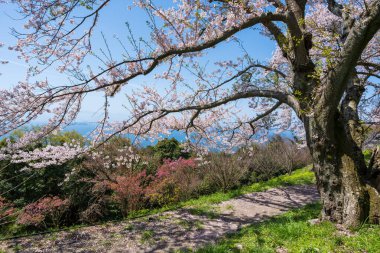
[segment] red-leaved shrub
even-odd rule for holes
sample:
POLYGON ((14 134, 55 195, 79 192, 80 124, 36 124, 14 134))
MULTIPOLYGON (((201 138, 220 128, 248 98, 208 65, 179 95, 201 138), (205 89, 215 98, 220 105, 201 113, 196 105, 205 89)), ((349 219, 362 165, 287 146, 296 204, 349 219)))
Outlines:
POLYGON ((185 159, 181 158, 174 161, 166 160, 163 165, 159 167, 154 179, 146 190, 146 195, 152 205, 163 205, 180 201, 191 197, 195 192, 201 182, 197 168, 197 164, 195 159, 185 159))
POLYGON ((144 190, 142 184, 143 180, 147 177, 145 171, 132 175, 124 176, 116 176, 115 180, 109 182, 109 187, 114 193, 113 198, 116 202, 120 204, 120 208, 122 212, 123 216, 127 216, 129 211, 136 210, 142 207, 143 201, 142 201, 144 194, 144 190))
POLYGON ((22 211, 18 217, 17 223, 22 225, 39 227, 42 226, 47 227, 50 225, 57 227, 60 225, 62 217, 64 213, 67 209, 69 205, 69 201, 66 199, 62 199, 56 196, 52 197, 45 197, 24 207, 23 211, 22 211))
POLYGON ((13 204, 6 199, 0 196, 0 223, 5 223, 8 218, 12 217, 15 213, 15 209, 13 206, 13 204))

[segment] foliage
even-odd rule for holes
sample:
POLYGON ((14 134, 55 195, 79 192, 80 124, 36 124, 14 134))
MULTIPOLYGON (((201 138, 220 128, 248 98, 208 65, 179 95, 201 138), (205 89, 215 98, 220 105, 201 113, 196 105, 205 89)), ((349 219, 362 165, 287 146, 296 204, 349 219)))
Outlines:
POLYGON ((114 193, 112 197, 120 206, 123 216, 126 217, 130 211, 136 210, 140 209, 143 205, 143 199, 144 193, 143 182, 142 182, 146 175, 145 171, 132 175, 116 176, 115 180, 108 182, 109 187, 114 193))
MULTIPOLYGON (((29 64, 27 76, 35 76, 36 82, 21 81, 11 89, 1 90, 0 123, 0 137, 37 119, 43 114, 49 117, 48 123, 37 132, 29 133, 0 151, 3 160, 12 160, 39 169, 51 166, 61 166, 84 151, 79 145, 43 146, 29 150, 24 148, 63 126, 72 123, 80 114, 86 96, 94 92, 104 92, 103 109, 92 148, 115 134, 130 134, 140 137, 152 137, 173 130, 183 130, 196 145, 208 144, 230 151, 258 139, 264 140, 272 128, 281 131, 290 130, 310 146, 315 159, 316 175, 321 182, 321 189, 326 216, 348 225, 357 225, 374 200, 363 183, 368 172, 362 173, 364 162, 361 152, 361 140, 353 136, 362 131, 361 120, 378 123, 380 114, 378 85, 380 52, 379 33, 380 2, 376 0, 304 1, 259 0, 255 1, 202 1, 176 0, 166 4, 156 1, 137 0, 127 4, 129 10, 147 14, 147 37, 137 40, 128 24, 128 35, 114 40, 128 53, 120 53, 107 42, 107 37, 98 28, 106 9, 114 1, 60 1, 58 5, 52 0, 31 1, 15 0, 11 1, 25 22, 20 31, 12 30, 17 42, 7 47, 29 64), (258 34, 265 39, 270 38, 277 47, 269 61, 259 61, 245 49, 244 40, 251 46, 251 36, 238 36, 243 32, 250 32, 260 26, 265 30, 258 34), (121 90, 127 91, 126 116, 123 122, 110 122, 110 99, 121 90), (74 77, 65 85, 58 86, 37 75, 53 66, 60 72, 74 77), (237 50, 235 55, 225 54, 207 59, 207 52, 226 42, 237 50), (151 80, 143 87, 124 89, 135 80, 153 74, 166 87, 156 87, 151 80), (92 44, 99 36, 104 39, 105 48, 95 50, 92 44), (346 222, 342 218, 349 212, 353 213, 346 222), (349 169, 338 168, 341 164, 353 166, 349 169), (361 194, 340 194, 353 191, 361 194), (345 210, 351 206, 356 210, 345 210), (371 200, 361 201, 369 196, 371 200)), ((157 151, 160 161, 166 158, 177 159, 181 156, 174 143, 166 143, 164 149, 157 151)), ((253 172, 263 169, 267 172, 274 165, 261 159, 252 168, 253 172)), ((291 159, 281 165, 288 172, 296 167, 291 159)), ((26 177, 30 181, 36 177, 34 173, 26 177)), ((233 186, 223 180, 226 189, 233 186)), ((295 156, 286 149, 284 155, 295 156)), ((113 160, 104 167, 116 165, 113 160)), ((262 174, 258 172, 253 178, 259 178, 262 174)))
POLYGON ((173 138, 169 139, 165 138, 165 139, 158 141, 156 145, 152 147, 153 152, 154 156, 158 157, 160 161, 164 161, 165 159, 176 160, 182 157, 183 158, 188 158, 190 157, 189 153, 185 152, 181 146, 181 145, 177 139, 173 138))
POLYGON ((311 163, 311 157, 307 148, 300 148, 293 142, 276 135, 267 143, 263 145, 256 145, 241 149, 236 154, 216 153, 210 153, 206 158, 207 161, 202 164, 204 179, 206 184, 204 190, 209 192, 222 189, 224 192, 239 186, 270 179, 276 176, 291 172, 296 169, 303 167, 311 163))
POLYGON ((0 227, 3 228, 9 223, 13 221, 12 220, 16 214, 16 210, 17 211, 14 207, 14 204, 2 197, 0 197, 0 227))
POLYGON ((203 164, 205 181, 210 188, 214 190, 221 190, 225 192, 231 189, 235 188, 239 186, 243 178, 246 177, 249 172, 250 157, 243 157, 239 155, 230 155, 223 153, 211 153, 207 158, 207 162, 203 164))
POLYGON ((363 151, 364 158, 368 166, 368 164, 371 158, 373 151, 369 149, 367 149, 363 151))
MULTIPOLYGON (((273 168, 276 173, 266 175, 254 174, 250 169, 252 158, 249 152, 239 152, 235 154, 215 153, 187 159, 183 157, 190 155, 184 152, 177 141, 167 140, 147 149, 141 149, 131 145, 129 139, 120 136, 116 136, 102 146, 74 161, 58 165, 52 165, 42 168, 25 169, 23 164, 8 163, 0 173, 1 180, 0 187, 8 201, 4 200, 4 208, 11 208, 16 214, 5 219, 11 223, 16 219, 17 225, 7 228, 16 234, 31 231, 81 223, 92 223, 129 217, 150 211, 148 209, 158 210, 193 202, 195 210, 203 210, 206 214, 208 201, 218 196, 222 199, 236 196, 243 193, 245 188, 248 192, 257 188, 248 189, 247 184, 269 178, 288 171, 283 169, 273 168), (198 199, 205 201, 202 205, 197 205, 190 199, 198 199), (177 160, 165 159, 161 161, 162 157, 175 157, 179 155, 177 160), (202 196, 215 192, 208 197, 202 196), (257 176, 256 181, 250 179, 257 176)), ((72 142, 74 138, 84 146, 88 142, 75 132, 62 132, 42 139, 38 146, 57 144, 72 142)), ((262 154, 271 144, 261 146, 253 152, 257 156, 266 157, 262 154)), ((279 138, 277 142, 292 149, 289 143, 279 138)), ((271 155, 281 155, 282 150, 277 151, 273 147, 271 155)), ((22 132, 12 135, 9 139, 22 137, 22 132)), ((283 184, 283 182, 276 182, 272 187, 283 184)), ((267 181, 268 186, 273 183, 267 181)), ((293 156, 288 159, 297 159, 293 156)))
POLYGON ((193 196, 194 197, 198 187, 201 181, 195 159, 188 159, 180 158, 174 161, 166 160, 158 169, 154 179, 146 190, 146 195, 152 205, 158 205, 160 206, 181 201, 182 200, 188 199, 193 196))
POLYGON ((43 146, 51 145, 55 146, 57 145, 61 145, 76 142, 80 144, 82 146, 86 144, 88 142, 81 134, 74 130, 70 131, 66 131, 62 132, 63 131, 58 132, 55 134, 50 135, 41 140, 43 146))
MULTIPOLYGON (((272 179, 268 181, 261 182, 246 186, 227 192, 219 192, 208 195, 204 195, 196 198, 177 203, 173 203, 162 207, 137 210, 138 211, 132 211, 128 213, 128 218, 134 218, 157 213, 182 207, 186 207, 195 212, 200 212, 212 215, 209 209, 211 204, 219 203, 244 194, 254 192, 263 191, 271 188, 289 185, 310 184, 315 182, 314 176, 309 167, 308 168, 300 169, 293 172, 289 175, 284 175, 272 179)), ((83 221, 90 223, 98 221, 106 221, 105 215, 110 207, 106 203, 103 207, 101 202, 96 202, 99 204, 93 204, 86 207, 87 209, 82 214, 83 216, 87 215, 83 221)), ((26 230, 21 227, 8 227, 8 230, 2 231, 1 237, 7 237, 11 235, 17 235, 30 233, 34 230, 26 230)), ((70 212, 76 212, 77 209, 73 208, 72 202, 70 204, 70 212)), ((74 199, 70 196, 70 203, 74 199)), ((82 193, 78 195, 86 195, 87 193, 82 193)), ((108 187, 104 186, 100 187, 105 189, 108 187)), ((77 195, 73 195, 78 197, 77 195)))
POLYGON ((119 187, 122 185, 126 186, 124 178, 132 178, 136 165, 139 161, 138 157, 134 155, 128 139, 119 137, 115 137, 106 144, 91 154, 84 156, 83 161, 78 166, 74 167, 70 173, 66 175, 65 181, 63 185, 67 195, 69 195, 71 200, 71 208, 73 211, 72 221, 74 222, 78 220, 89 223, 96 222, 102 219, 112 219, 129 211, 125 208, 128 206, 126 196, 122 196, 123 190, 119 187))
POLYGON ((296 168, 301 168, 311 163, 312 161, 308 148, 299 148, 293 141, 276 136, 265 145, 255 145, 251 147, 249 152, 251 153, 249 166, 250 178, 246 179, 252 182, 255 182, 263 180, 267 180, 272 177, 286 173, 289 173, 296 168))
MULTIPOLYGON (((47 194, 55 196, 63 194, 64 190, 62 186, 66 174, 70 172, 77 164, 81 162, 81 159, 75 159, 60 165, 50 165, 37 169, 27 167, 27 164, 23 163, 15 163, 9 160, 4 160, 0 161, 1 172, 0 173, 0 191, 4 197, 12 201, 17 207, 21 207, 38 199, 47 194)), ((33 149, 47 145, 77 142, 84 144, 84 138, 76 132, 59 132, 59 133, 50 135, 33 144, 33 146, 29 146, 26 148, 33 149)), ((24 132, 22 131, 17 131, 9 136, 8 139, 12 142, 23 136, 24 132)), ((7 145, 6 139, 2 139, 2 146, 7 145)))
POLYGON ((69 199, 62 199, 56 196, 53 197, 46 197, 42 198, 35 202, 31 203, 24 207, 20 215, 18 215, 17 222, 19 224, 27 226, 31 226, 48 228, 50 226, 57 227, 61 224, 63 215, 66 212, 69 205, 69 199))

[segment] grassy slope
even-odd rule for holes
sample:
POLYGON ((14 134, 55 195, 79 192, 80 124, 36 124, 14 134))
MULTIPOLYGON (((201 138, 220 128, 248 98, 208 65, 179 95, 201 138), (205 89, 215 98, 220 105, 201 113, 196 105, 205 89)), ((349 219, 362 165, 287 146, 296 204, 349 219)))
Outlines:
MULTIPOLYGON (((360 229, 350 232, 349 235, 337 230, 333 223, 325 222, 315 225, 311 225, 307 220, 318 218, 321 208, 321 204, 312 204, 300 209, 296 209, 262 223, 253 225, 242 229, 241 231, 226 238, 215 245, 209 245, 196 251, 200 253, 245 252, 296 252, 308 253, 321 252, 347 252, 380 253, 380 226, 364 224, 360 229)), ((281 176, 273 179, 267 182, 256 184, 242 188, 243 193, 253 192, 257 186, 259 191, 274 187, 290 184, 309 184, 314 182, 314 175, 308 169, 301 169, 290 175, 281 176)), ((364 153, 367 162, 371 155, 371 150, 364 153)))
POLYGON ((190 208, 196 210, 205 210, 210 208, 210 205, 215 204, 234 198, 243 194, 264 191, 273 188, 284 186, 293 185, 312 184, 315 182, 315 178, 314 173, 310 170, 311 166, 305 168, 299 169, 290 174, 283 175, 274 178, 267 181, 255 183, 251 185, 243 186, 240 188, 226 192, 217 192, 209 195, 205 195, 200 197, 196 199, 193 199, 176 204, 167 206, 159 209, 147 209, 134 212, 130 214, 129 218, 133 218, 175 209, 182 208, 190 208))
POLYGON ((197 251, 202 253, 233 252, 277 252, 306 252, 310 253, 319 252, 370 252, 375 253, 380 252, 380 226, 372 225, 364 225, 358 230, 349 232, 349 236, 337 231, 336 227, 332 223, 326 222, 311 226, 308 220, 318 217, 321 208, 320 204, 311 204, 303 208, 294 210, 264 222, 244 228, 239 232, 228 237, 215 245, 209 245, 197 251))
MULTIPOLYGON (((308 220, 318 218, 321 209, 321 205, 317 203, 306 206, 302 208, 293 210, 264 222, 246 227, 241 230, 237 233, 229 236, 215 245, 209 245, 197 251, 199 253, 250 252, 298 252, 308 253, 321 252, 345 252, 349 253, 353 252, 380 253, 380 225, 369 225, 365 224, 361 228, 354 231, 350 231, 348 236, 343 232, 337 230, 333 224, 329 222, 325 222, 315 225, 311 225, 308 220)), ((269 188, 290 184, 305 184, 312 183, 314 179, 314 175, 307 169, 301 169, 290 175, 281 176, 266 182, 244 187, 237 191, 242 191, 242 193, 265 190, 269 188)), ((205 196, 206 199, 214 199, 209 196, 205 196)), ((230 194, 234 195, 236 193, 232 192, 230 194)))

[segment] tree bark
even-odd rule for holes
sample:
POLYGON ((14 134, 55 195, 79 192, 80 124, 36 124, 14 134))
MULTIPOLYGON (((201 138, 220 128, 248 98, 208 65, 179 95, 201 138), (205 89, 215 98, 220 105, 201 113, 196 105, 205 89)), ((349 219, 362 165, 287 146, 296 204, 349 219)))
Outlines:
MULTIPOLYGON (((366 165, 362 151, 363 133, 357 110, 364 88, 356 74, 355 67, 365 48, 378 31, 380 27, 380 1, 373 1, 368 9, 367 13, 355 21, 347 34, 342 34, 342 46, 340 54, 333 67, 327 67, 326 72, 321 77, 317 73, 315 67, 310 58, 308 48, 305 44, 296 43, 291 53, 286 54, 288 61, 292 64, 294 89, 301 95, 297 96, 299 107, 297 114, 304 123, 307 142, 313 158, 315 173, 323 207, 321 215, 322 220, 328 220, 348 226, 358 226, 366 221, 379 223, 380 217, 380 194, 369 175, 372 175, 366 165)), ((294 15, 288 19, 291 35, 297 39, 308 38, 307 33, 296 23, 302 20, 301 16, 294 15), (293 17, 297 22, 291 22, 293 17)), ((302 2, 290 1, 289 9, 296 14, 296 7, 302 2)), ((336 10, 335 1, 329 1, 329 8, 335 15, 339 16, 343 13, 334 13, 336 10)))
POLYGON ((315 175, 317 180, 317 186, 321 196, 321 200, 323 207, 321 214, 321 219, 343 224, 347 227, 358 227, 364 222, 379 223, 380 219, 380 196, 378 191, 369 182, 371 181, 368 177, 367 169, 361 147, 361 128, 358 120, 354 117, 355 113, 347 103, 352 103, 352 96, 346 102, 342 101, 342 106, 345 110, 336 110, 333 118, 329 119, 326 111, 314 112, 313 116, 304 119, 307 132, 307 141, 313 158, 315 175))

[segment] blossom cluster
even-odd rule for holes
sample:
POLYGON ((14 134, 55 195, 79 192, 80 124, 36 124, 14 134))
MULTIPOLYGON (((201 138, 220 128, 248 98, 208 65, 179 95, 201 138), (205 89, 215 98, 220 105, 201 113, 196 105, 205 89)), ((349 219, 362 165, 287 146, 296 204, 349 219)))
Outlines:
MULTIPOLYGON (((0 152, 0 157, 18 163, 27 163, 36 168, 54 164, 60 164, 86 150, 76 146, 52 147, 30 151, 23 149, 37 139, 73 122, 77 118, 85 95, 95 92, 104 92, 104 113, 95 134, 94 143, 87 151, 120 133, 142 139, 148 138, 152 139, 175 130, 185 131, 188 139, 195 145, 214 147, 231 151, 252 141, 266 142, 270 132, 280 133, 289 129, 304 142, 305 138, 301 115, 310 113, 294 105, 302 104, 307 108, 312 101, 301 100, 294 68, 296 56, 302 51, 304 61, 311 61, 315 66, 315 72, 307 78, 318 83, 326 79, 326 75, 333 68, 332 61, 339 57, 344 46, 344 17, 348 16, 354 21, 360 19, 370 1, 340 1, 342 17, 335 15, 324 0, 307 1, 304 15, 295 23, 291 20, 293 8, 282 1, 255 0, 245 1, 211 1, 183 0, 173 1, 170 5, 148 0, 137 0, 128 4, 131 9, 138 8, 145 10, 149 19, 150 38, 138 40, 131 33, 128 38, 130 45, 123 47, 126 52, 114 57, 105 38, 107 50, 95 51, 90 44, 99 23, 99 17, 107 6, 111 4, 109 0, 97 1, 80 1, 58 0, 53 3, 48 0, 35 1, 17 0, 15 2, 26 21, 23 32, 15 33, 19 41, 9 49, 16 51, 33 66, 33 74, 38 73, 46 67, 56 66, 59 71, 75 77, 76 81, 68 85, 51 85, 47 80, 35 83, 21 82, 10 90, 0 90, 0 135, 4 135, 33 121, 43 114, 51 115, 49 124, 38 133, 28 134, 0 152), (248 54, 241 42, 238 33, 252 27, 261 28, 261 34, 276 41, 277 48, 269 61, 258 61, 248 54), (126 119, 121 122, 109 122, 110 101, 115 94, 120 92, 134 80, 151 73, 157 78, 147 84, 127 90, 126 119), (237 45, 242 53, 235 59, 218 60, 210 67, 201 64, 208 51, 223 42, 237 45), (41 63, 43 69, 34 68, 36 62, 41 63), (297 37, 293 33, 293 26, 297 26, 297 37), (95 67, 91 59, 98 61, 100 65, 95 67), (306 47, 297 49, 303 42, 306 47)), ((369 78, 379 76, 380 50, 380 33, 376 33, 363 52, 356 70, 367 89, 359 108, 367 120, 379 112, 379 86, 369 78)), ((139 159, 132 156, 119 158, 115 165, 106 159, 101 163, 107 168, 122 166, 130 167, 139 159)))
MULTIPOLYGON (((38 226, 44 223, 45 219, 49 218, 53 220, 53 223, 59 222, 59 218, 67 207, 69 203, 67 199, 62 199, 58 197, 54 196, 55 197, 45 197, 24 207, 21 214, 18 217, 17 223, 23 225, 38 226)), ((58 224, 53 224, 56 225, 58 224)))

